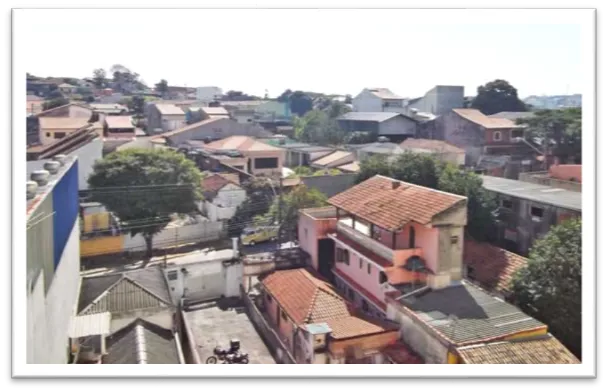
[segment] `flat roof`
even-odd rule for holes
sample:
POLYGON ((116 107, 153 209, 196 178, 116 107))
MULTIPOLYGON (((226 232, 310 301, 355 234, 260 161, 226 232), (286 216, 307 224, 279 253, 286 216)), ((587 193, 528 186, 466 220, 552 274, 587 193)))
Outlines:
POLYGON ((438 290, 428 290, 415 295, 402 298, 399 303, 415 313, 418 319, 439 334, 456 344, 471 344, 475 342, 487 341, 505 336, 546 327, 543 323, 529 316, 513 305, 493 296, 476 286, 466 281, 438 290))
POLYGON ((581 192, 576 192, 553 187, 498 177, 488 176, 481 176, 483 182, 483 186, 486 190, 518 198, 555 206, 581 212, 582 208, 582 196, 581 192))
POLYGON ((167 262, 168 265, 181 265, 192 264, 202 262, 224 261, 233 259, 237 257, 236 253, 231 249, 225 249, 221 250, 213 250, 205 252, 204 250, 195 251, 185 255, 172 258, 168 259, 167 262))
POLYGON ((184 312, 185 319, 193 337, 191 345, 197 349, 200 359, 204 363, 213 353, 213 349, 217 346, 228 347, 231 339, 239 339, 241 346, 241 351, 249 354, 249 364, 276 364, 275 360, 249 318, 242 302, 224 300, 216 302, 205 303, 198 309, 184 312))

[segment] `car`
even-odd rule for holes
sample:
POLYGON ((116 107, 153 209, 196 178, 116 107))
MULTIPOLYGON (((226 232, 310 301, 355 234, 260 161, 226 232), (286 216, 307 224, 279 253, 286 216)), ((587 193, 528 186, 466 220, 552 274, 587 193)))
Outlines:
POLYGON ((252 227, 244 229, 241 235, 241 241, 243 245, 248 245, 252 246, 258 243, 269 241, 275 241, 278 237, 278 226, 260 226, 258 227, 252 227))

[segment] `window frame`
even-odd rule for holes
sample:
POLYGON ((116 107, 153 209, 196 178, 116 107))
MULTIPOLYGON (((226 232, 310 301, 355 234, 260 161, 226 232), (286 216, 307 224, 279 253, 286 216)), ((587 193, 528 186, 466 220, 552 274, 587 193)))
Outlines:
POLYGON ((380 271, 379 274, 379 278, 378 280, 380 285, 386 283, 388 280, 387 276, 385 272, 386 271, 380 271))
POLYGON ((531 206, 530 207, 529 214, 531 218, 534 222, 540 222, 544 219, 544 215, 545 209, 541 207, 531 206), (541 214, 538 216, 532 212, 535 210, 533 209, 541 211, 541 214))
POLYGON ((278 157, 257 157, 253 159, 254 161, 254 169, 277 169, 279 166, 279 161, 278 157), (274 166, 270 166, 263 164, 261 166, 257 164, 259 161, 263 162, 267 161, 266 160, 268 161, 271 160, 276 163, 275 164, 274 166))
POLYGON ((503 141, 503 136, 501 131, 493 131, 493 141, 494 141, 498 142, 503 141))

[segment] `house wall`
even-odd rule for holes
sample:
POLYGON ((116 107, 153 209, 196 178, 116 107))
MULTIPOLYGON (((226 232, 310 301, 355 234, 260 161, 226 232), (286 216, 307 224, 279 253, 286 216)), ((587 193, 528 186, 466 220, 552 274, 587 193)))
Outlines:
MULTIPOLYGON (((224 237, 225 233, 224 222, 214 222, 204 221, 199 223, 177 227, 172 227, 166 228, 155 236, 153 242, 155 249, 173 245, 174 244, 192 242, 198 242, 216 240, 224 237)), ((146 247, 145 241, 141 233, 134 236, 127 234, 124 237, 123 250, 138 251, 144 251, 146 247)))
POLYGON ((255 109, 255 114, 263 116, 288 117, 291 117, 290 105, 286 102, 271 101, 267 101, 262 104, 258 105, 255 109))
POLYGON ((394 303, 389 299, 387 312, 388 318, 396 322, 400 325, 400 335, 402 340, 424 359, 424 363, 429 364, 446 364, 448 356, 448 349, 442 342, 433 336, 418 322, 414 320, 401 309, 402 305, 394 303))
MULTIPOLYGON (((344 298, 347 298, 350 303, 356 306, 358 310, 370 317, 381 319, 385 318, 385 310, 377 306, 372 300, 372 299, 365 296, 338 275, 334 274, 335 286, 344 298), (368 304, 368 311, 363 310, 363 301, 368 304)), ((379 300, 383 301, 383 299, 377 298, 379 300)))
POLYGON ((353 98, 352 102, 353 106, 353 110, 357 112, 379 112, 383 111, 382 100, 366 90, 363 91, 353 98))
POLYGON ((549 174, 551 178, 553 178, 565 181, 573 181, 581 183, 582 181, 582 165, 552 165, 549 169, 549 174))
POLYGON ((345 174, 332 175, 312 176, 300 177, 303 184, 310 189, 315 188, 329 198, 348 189, 354 185, 356 180, 357 174, 355 173, 343 173, 345 174))
POLYGON ((92 117, 93 111, 90 109, 74 105, 70 105, 70 106, 59 108, 51 112, 42 114, 38 117, 69 117, 84 118, 88 119, 92 117))
POLYGON ((219 120, 203 124, 175 135, 169 137, 170 142, 174 145, 179 145, 190 140, 204 140, 205 138, 220 139, 235 135, 250 136, 256 136, 259 128, 254 128, 252 124, 243 124, 228 118, 221 118, 219 120))
POLYGON ((102 158, 103 142, 102 138, 98 138, 93 140, 76 150, 68 154, 68 156, 73 156, 78 157, 78 190, 86 190, 89 188, 88 183, 88 178, 93 172, 94 163, 98 160, 102 158))
POLYGON ((428 112, 437 115, 443 115, 456 108, 463 108, 464 98, 464 86, 436 86, 426 93, 425 96, 409 107, 415 108, 423 112, 428 112))
MULTIPOLYGON (((345 248, 336 242, 335 247, 336 255, 339 248, 348 250, 350 259, 349 265, 344 262, 340 262, 335 256, 335 267, 338 271, 342 272, 380 301, 384 303, 384 291, 381 284, 379 282, 379 272, 385 269, 372 261, 360 255, 351 249, 345 248)), ((370 306, 374 306, 371 302, 370 306)))
POLYGON ((292 354, 293 352, 293 343, 294 333, 297 328, 295 323, 286 314, 286 320, 281 317, 281 309, 275 298, 271 298, 267 293, 264 292, 263 297, 263 301, 269 320, 274 327, 283 343, 292 354))
POLYGON ((80 253, 81 257, 88 257, 106 254, 121 253, 124 249, 124 241, 125 235, 120 235, 116 236, 103 236, 84 239, 80 240, 80 253))
POLYGON ((172 131, 183 127, 187 125, 185 117, 185 114, 182 115, 161 115, 161 127, 165 133, 166 132, 172 131))
POLYGON ((466 153, 466 164, 471 166, 476 164, 482 154, 482 150, 485 140, 485 131, 480 126, 462 118, 451 110, 450 112, 440 117, 436 121, 436 134, 430 137, 434 139, 444 140, 457 146, 464 149, 466 153))
MULTIPOLYGON (((426 266, 434 272, 438 271, 438 264, 439 256, 438 252, 439 246, 439 229, 435 228, 428 228, 422 225, 415 223, 413 223, 407 226, 413 226, 415 230, 415 241, 416 247, 419 247, 423 249, 423 258, 426 263, 426 266)), ((408 230, 405 230, 407 237, 408 242, 408 230)))
POLYGON ((462 279, 463 255, 464 227, 450 226, 452 227, 442 227, 438 228, 439 236, 437 262, 439 270, 434 272, 449 272, 451 279, 455 281, 462 279), (452 241, 456 237, 457 239, 454 244, 452 241))
POLYGON ((310 255, 311 263, 314 270, 318 270, 318 241, 321 234, 316 220, 310 216, 301 212, 300 211, 298 222, 298 235, 299 245, 301 249, 310 255))
POLYGON ((402 116, 398 116, 385 121, 379 123, 379 135, 406 135, 415 136, 417 133, 417 123, 414 121, 406 118, 402 116))
POLYGON ((28 364, 65 363, 61 358, 50 358, 50 349, 49 351, 50 342, 46 325, 45 287, 44 280, 44 273, 38 270, 38 275, 34 278, 32 278, 31 289, 27 296, 26 315, 27 334, 26 353, 26 359, 28 364))
POLYGON ((271 175, 277 173, 281 173, 284 164, 285 158, 285 150, 273 151, 267 150, 269 151, 248 151, 243 154, 247 156, 250 160, 251 174, 256 175, 271 175), (256 158, 278 158, 278 164, 276 168, 256 168, 256 158))
POLYGON ((246 191, 237 185, 233 184, 228 184, 221 189, 213 201, 213 203, 217 205, 221 204, 222 206, 229 207, 238 207, 245 200, 247 196, 246 191))
POLYGON ((63 128, 59 129, 51 128, 39 128, 39 139, 42 145, 48 145, 53 143, 62 138, 56 138, 55 135, 57 133, 64 133, 65 135, 64 137, 78 130, 76 129, 67 129, 63 128))
POLYGON ((389 345, 397 342, 399 338, 399 331, 390 331, 382 333, 348 339, 336 340, 331 340, 329 343, 329 350, 334 357, 345 357, 348 348, 355 348, 365 351, 365 357, 375 356, 379 350, 389 345))
POLYGON ((212 202, 206 201, 204 203, 204 212, 210 221, 213 222, 223 221, 231 219, 236 213, 237 207, 221 207, 212 202))

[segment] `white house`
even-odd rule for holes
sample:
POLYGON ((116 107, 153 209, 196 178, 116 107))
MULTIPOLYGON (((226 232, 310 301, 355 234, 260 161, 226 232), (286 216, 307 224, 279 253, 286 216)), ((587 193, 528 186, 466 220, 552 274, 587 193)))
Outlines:
POLYGON ((388 112, 405 113, 406 109, 406 99, 393 93, 392 91, 386 88, 364 88, 357 96, 353 98, 353 110, 356 112, 388 112))
POLYGON ((199 101, 210 102, 221 99, 223 93, 221 88, 213 86, 207 86, 201 87, 196 88, 196 99, 199 101))
POLYGON ((213 174, 203 179, 202 184, 203 192, 205 199, 203 209, 210 221, 214 222, 222 220, 227 220, 233 217, 238 207, 243 203, 247 196, 245 190, 233 179, 221 174, 213 174))

